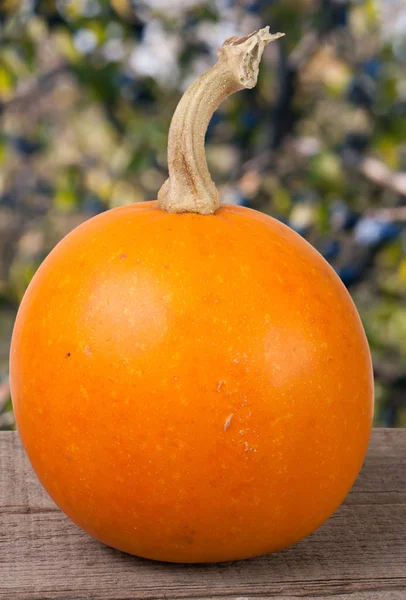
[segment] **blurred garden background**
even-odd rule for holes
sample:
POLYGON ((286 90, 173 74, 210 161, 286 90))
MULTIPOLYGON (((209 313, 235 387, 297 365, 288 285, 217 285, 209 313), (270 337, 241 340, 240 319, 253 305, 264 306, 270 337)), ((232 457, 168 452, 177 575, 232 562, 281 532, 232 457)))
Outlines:
POLYGON ((242 204, 265 212, 283 221, 309 240, 330 262, 352 294, 364 324, 373 353, 376 387, 376 426, 406 426, 406 2, 402 0, 70 0, 0 0, 0 430, 14 427, 8 384, 8 352, 13 323, 20 300, 37 267, 60 238, 85 219, 116 206, 155 198, 166 176, 166 144, 170 119, 183 90, 216 60, 216 50, 227 36, 246 34, 268 23, 272 32, 283 31, 287 36, 266 48, 257 88, 237 94, 223 104, 212 120, 207 135, 208 163, 224 202, 242 204))

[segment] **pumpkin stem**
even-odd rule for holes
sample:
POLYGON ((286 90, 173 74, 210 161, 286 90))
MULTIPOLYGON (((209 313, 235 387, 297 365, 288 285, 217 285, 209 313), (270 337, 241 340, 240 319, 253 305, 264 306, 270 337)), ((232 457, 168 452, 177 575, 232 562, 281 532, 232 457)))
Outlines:
POLYGON ((192 212, 204 215, 213 214, 220 206, 219 193, 211 178, 207 165, 204 148, 204 139, 210 119, 222 101, 232 94, 244 88, 252 88, 256 85, 260 61, 265 46, 285 34, 280 33, 269 34, 269 26, 241 38, 235 37, 227 39, 218 51, 218 62, 195 81, 182 97, 173 116, 169 132, 168 147, 168 159, 169 177, 158 192, 158 202, 160 207, 169 212, 192 212))

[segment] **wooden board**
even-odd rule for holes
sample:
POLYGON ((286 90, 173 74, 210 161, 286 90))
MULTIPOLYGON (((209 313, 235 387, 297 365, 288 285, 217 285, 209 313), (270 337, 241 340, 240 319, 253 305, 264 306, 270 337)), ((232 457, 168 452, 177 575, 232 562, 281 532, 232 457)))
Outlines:
POLYGON ((131 599, 262 600, 273 598, 292 600, 300 598, 342 600, 406 600, 406 430, 374 430, 366 463, 352 491, 343 505, 324 526, 312 535, 295 546, 277 554, 251 560, 215 565, 175 565, 158 563, 129 556, 107 547, 93 540, 69 521, 50 500, 37 481, 25 456, 16 432, 0 432, 0 600, 127 600, 131 599))

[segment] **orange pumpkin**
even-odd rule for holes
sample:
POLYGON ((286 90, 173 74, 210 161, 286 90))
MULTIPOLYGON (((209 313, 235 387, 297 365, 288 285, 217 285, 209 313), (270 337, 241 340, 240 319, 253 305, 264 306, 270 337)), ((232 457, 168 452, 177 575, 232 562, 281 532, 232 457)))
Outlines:
MULTIPOLYGON (((189 91, 180 104, 171 127, 169 150, 170 178, 156 201, 114 209, 87 221, 63 239, 40 267, 23 299, 14 330, 11 354, 11 381, 13 400, 20 436, 37 475, 52 498, 75 523, 104 543, 139 556, 168 561, 202 562, 234 560, 275 551, 296 542, 322 524, 342 502, 361 468, 370 435, 373 401, 373 380, 368 346, 358 314, 347 291, 329 265, 305 240, 276 220, 246 208, 216 205, 218 198, 203 166, 197 174, 196 152, 179 134, 195 95, 189 91), (175 195, 183 185, 189 209, 175 195), (191 212, 193 200, 198 210, 191 212)), ((256 61, 269 37, 266 29, 245 39, 226 41, 214 71, 240 52, 255 52, 256 61)), ((213 93, 206 81, 195 84, 195 93, 213 93)), ((205 117, 193 126, 205 128, 205 117)))

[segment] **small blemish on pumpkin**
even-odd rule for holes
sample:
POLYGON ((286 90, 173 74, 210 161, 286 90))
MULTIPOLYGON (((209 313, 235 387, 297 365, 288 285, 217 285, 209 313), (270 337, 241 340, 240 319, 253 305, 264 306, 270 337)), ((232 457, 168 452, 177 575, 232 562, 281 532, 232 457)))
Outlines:
POLYGON ((217 388, 217 392, 220 392, 225 383, 226 383, 225 380, 220 380, 218 383, 217 388))
POLYGON ((128 255, 124 253, 120 254, 119 258, 122 259, 128 258, 127 257, 128 255))
POLYGON ((233 419, 233 414, 230 414, 227 418, 224 424, 224 431, 227 431, 231 423, 232 417, 233 419))
POLYGON ((185 536, 183 539, 185 543, 189 545, 193 545, 194 544, 194 540, 193 537, 189 536, 185 536))
POLYGON ((66 355, 66 357, 70 357, 71 355, 71 354, 69 351, 66 355))
POLYGON ((71 457, 69 456, 66 457, 68 461, 71 461, 71 457))

